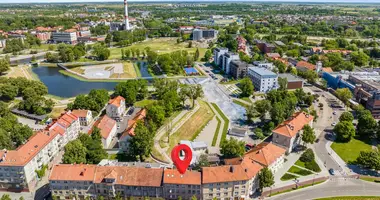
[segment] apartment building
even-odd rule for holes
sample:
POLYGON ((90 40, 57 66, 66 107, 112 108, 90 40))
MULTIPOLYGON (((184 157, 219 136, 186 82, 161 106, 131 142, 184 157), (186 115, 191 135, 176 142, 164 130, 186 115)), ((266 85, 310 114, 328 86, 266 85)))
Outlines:
POLYGON ((195 28, 197 29, 193 29, 193 40, 195 41, 199 41, 205 39, 212 39, 216 38, 216 37, 218 33, 219 32, 213 29, 201 29, 195 28))
POLYGON ((289 119, 285 121, 276 127, 272 132, 273 132, 272 141, 273 143, 282 147, 286 148, 287 152, 290 153, 299 143, 301 139, 300 140, 301 133, 302 135, 302 130, 305 125, 308 124, 312 127, 313 120, 313 116, 303 112, 299 112, 297 113, 296 113, 289 119))
POLYGON ((106 108, 106 114, 110 117, 114 119, 118 119, 122 118, 123 114, 124 114, 126 109, 125 100, 122 96, 118 96, 115 98, 110 100, 106 108))
POLYGON ((111 143, 113 138, 116 136, 117 132, 117 128, 116 121, 106 115, 104 115, 96 124, 96 128, 97 126, 100 130, 100 133, 102 137, 102 143, 104 148, 108 148, 109 147, 111 143))
POLYGON ((230 74, 230 65, 233 60, 240 60, 240 58, 238 54, 230 52, 228 52, 223 55, 222 56, 222 62, 221 67, 223 71, 227 74, 230 74))
POLYGON ((235 78, 236 79, 243 78, 247 76, 248 68, 249 67, 253 67, 253 65, 247 63, 239 60, 232 60, 230 64, 230 72, 231 76, 235 78))
POLYGON ((163 169, 146 168, 140 167, 116 166, 77 165, 69 165, 63 164, 54 166, 49 178, 50 188, 53 194, 61 199, 65 199, 71 195, 77 195, 81 197, 96 197, 100 196, 107 197, 114 197, 118 194, 124 197, 162 197, 163 193, 162 189, 163 169))
POLYGON ((283 166, 285 158, 286 149, 271 143, 264 142, 254 147, 253 149, 246 153, 246 155, 249 159, 254 161, 264 167, 267 167, 274 173, 283 166))
POLYGON ((206 167, 202 168, 202 200, 212 200, 213 198, 222 199, 249 199, 252 194, 257 190, 258 186, 258 174, 262 167, 262 166, 251 160, 247 158, 243 158, 242 162, 237 165, 229 165, 213 167, 206 167))
POLYGON ((248 75, 252 81, 252 82, 254 86, 255 90, 265 93, 271 91, 269 90, 277 89, 278 87, 278 75, 271 71, 264 68, 256 67, 249 67, 248 70, 248 75))
POLYGON ((275 49, 276 48, 275 45, 268 43, 264 42, 266 41, 256 40, 255 43, 256 41, 256 45, 260 50, 261 52, 265 54, 268 53, 272 53, 275 49))
POLYGON ((135 135, 134 131, 139 121, 145 120, 146 114, 146 109, 141 109, 141 110, 137 112, 133 119, 128 120, 127 125, 127 127, 123 133, 119 140, 119 148, 124 151, 127 151, 129 142, 128 142, 131 137, 135 136, 135 135))
POLYGON ((201 199, 201 173, 197 171, 188 171, 183 175, 179 173, 177 169, 165 169, 163 177, 163 194, 165 199, 176 200, 180 197, 184 200, 190 200, 194 195, 197 199, 201 199))
POLYGON ((76 44, 77 42, 77 37, 76 32, 52 32, 51 39, 52 42, 55 43, 61 43, 72 44, 76 44))
POLYGON ((79 118, 80 126, 87 126, 91 124, 93 120, 92 111, 90 110, 73 110, 72 113, 73 114, 79 118))
POLYGON ((278 77, 281 78, 285 79, 286 77, 287 83, 287 89, 294 89, 303 88, 303 87, 305 80, 293 75, 289 73, 281 73, 283 74, 279 74, 278 77))
POLYGON ((222 56, 223 55, 228 52, 228 49, 226 48, 215 48, 213 53, 214 55, 214 62, 217 66, 222 65, 223 61, 222 56))
POLYGON ((50 127, 46 130, 36 133, 24 144, 15 150, 0 150, 0 190, 11 191, 17 191, 17 192, 33 190, 37 183, 38 178, 37 175, 36 170, 40 170, 45 165, 52 165, 56 156, 63 148, 63 146, 67 144, 67 142, 76 138, 79 131, 79 119, 69 113, 63 115, 50 127))

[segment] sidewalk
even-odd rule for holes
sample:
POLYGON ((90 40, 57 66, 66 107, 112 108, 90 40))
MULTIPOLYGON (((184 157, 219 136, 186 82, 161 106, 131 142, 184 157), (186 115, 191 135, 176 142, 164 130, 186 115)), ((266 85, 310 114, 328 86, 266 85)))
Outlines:
POLYGON ((354 174, 356 173, 352 173, 350 169, 347 166, 345 162, 345 161, 342 160, 339 155, 337 155, 333 149, 331 147, 332 142, 330 141, 329 140, 326 144, 326 148, 327 150, 330 154, 330 155, 333 159, 340 167, 342 171, 342 175, 354 174))
POLYGON ((280 179, 294 164, 299 158, 301 155, 301 153, 290 153, 289 155, 284 158, 288 161, 284 162, 283 166, 274 173, 274 177, 275 185, 280 184, 284 181, 282 181, 280 179))

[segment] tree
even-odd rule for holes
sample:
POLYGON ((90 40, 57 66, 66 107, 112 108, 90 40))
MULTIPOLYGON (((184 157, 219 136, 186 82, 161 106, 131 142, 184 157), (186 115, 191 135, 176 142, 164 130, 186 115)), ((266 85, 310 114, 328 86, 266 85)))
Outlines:
POLYGON ((0 200, 12 200, 10 196, 11 195, 6 194, 2 195, 2 196, 0 200))
POLYGON ((0 75, 2 75, 2 74, 10 69, 10 63, 5 59, 0 59, 0 75))
POLYGON ((271 102, 269 100, 263 99, 265 100, 259 100, 254 103, 254 107, 257 112, 259 113, 260 117, 260 118, 264 118, 266 115, 271 109, 271 102))
POLYGON ((198 60, 200 55, 199 56, 200 52, 199 54, 199 49, 197 48, 194 55, 194 61, 197 61, 198 60))
POLYGON ((211 50, 207 50, 205 53, 204 58, 206 62, 208 62, 212 56, 212 54, 211 50))
POLYGON ((372 150, 370 151, 361 151, 357 159, 356 160, 356 164, 358 164, 366 168, 378 170, 380 169, 380 155, 378 151, 372 150))
POLYGON ((355 136, 355 128, 352 122, 345 121, 341 121, 335 126, 333 130, 334 132, 337 136, 337 140, 341 141, 342 142, 348 142, 352 139, 351 138, 355 136))
POLYGON ((244 148, 245 143, 243 141, 239 141, 233 138, 229 139, 231 140, 226 140, 222 143, 221 148, 221 152, 225 158, 232 158, 242 156, 245 152, 245 146, 244 148))
POLYGON ((348 105, 349 101, 352 97, 352 95, 351 91, 347 88, 340 88, 336 90, 336 94, 339 99, 346 105, 348 105))
POLYGON ((261 192, 263 189, 263 188, 272 186, 274 183, 274 177, 272 172, 268 167, 264 167, 266 168, 261 169, 258 176, 259 178, 259 185, 261 192))
POLYGON ((241 89, 242 93, 239 95, 242 97, 248 97, 253 94, 254 87, 252 81, 251 82, 250 78, 246 77, 247 78, 242 79, 239 84, 239 88, 241 89))
POLYGON ((92 54, 97 57, 97 59, 101 61, 106 60, 108 59, 110 55, 110 51, 105 45, 100 43, 96 43, 93 47, 93 49, 92 54))
POLYGON ((260 139, 264 139, 265 137, 262 130, 263 129, 257 128, 254 130, 255 135, 260 139))
POLYGON ((339 118, 339 121, 347 121, 351 122, 355 119, 354 118, 351 112, 345 111, 347 112, 343 112, 339 118))
POLYGON ((197 200, 197 198, 194 194, 191 198, 191 200, 197 200))
POLYGON ((183 106, 185 106, 185 102, 188 98, 190 95, 190 86, 187 84, 181 84, 180 86, 179 97, 181 100, 183 104, 183 106))
POLYGON ((288 81, 287 78, 283 78, 279 77, 278 79, 278 83, 280 87, 278 88, 281 90, 286 90, 287 88, 288 81))
POLYGON ((152 120, 157 126, 161 126, 163 123, 165 119, 165 111, 164 107, 158 104, 154 104, 147 107, 147 114, 146 116, 147 120, 152 120))
POLYGON ((360 66, 365 66, 367 65, 369 60, 369 56, 362 51, 355 51, 350 54, 351 60, 355 65, 360 66))
POLYGON ((199 98, 203 96, 203 90, 201 85, 197 84, 198 85, 190 85, 189 90, 189 98, 193 99, 192 100, 192 106, 193 108, 195 104, 195 100, 198 98, 199 98))
POLYGON ((112 40, 112 35, 109 33, 108 33, 105 39, 105 42, 109 47, 112 40))
POLYGON ((138 122, 136 127, 135 130, 135 136, 130 139, 129 142, 129 154, 132 156, 138 156, 140 160, 140 161, 144 161, 146 157, 148 157, 151 151, 154 144, 153 140, 154 134, 153 135, 145 125, 140 121, 141 122, 138 122))
POLYGON ((192 41, 189 41, 188 46, 188 48, 192 48, 192 41))
POLYGON ((307 162, 312 162, 315 158, 315 157, 314 153, 312 149, 308 148, 304 153, 303 152, 300 158, 301 161, 306 163, 307 162))
POLYGON ((358 135, 359 135, 364 138, 371 138, 375 137, 375 132, 377 127, 377 123, 376 121, 369 110, 363 110, 358 113, 358 119, 357 130, 358 135))
POLYGON ((311 127, 307 124, 303 127, 302 140, 303 142, 307 144, 313 144, 316 138, 313 128, 311 127))
POLYGON ((101 141, 102 138, 101 133, 101 129, 97 128, 99 127, 94 126, 92 129, 91 135, 91 139, 97 141, 101 141))
POLYGON ((208 160, 208 158, 206 154, 201 154, 199 157, 198 162, 194 165, 193 170, 199 170, 203 167, 207 167, 211 165, 210 164, 208 160))
POLYGON ((67 164, 71 164, 75 163, 78 164, 82 163, 86 163, 86 156, 87 150, 85 146, 78 140, 72 140, 74 141, 70 141, 65 147, 64 146, 65 152, 63 156, 63 163, 67 164))

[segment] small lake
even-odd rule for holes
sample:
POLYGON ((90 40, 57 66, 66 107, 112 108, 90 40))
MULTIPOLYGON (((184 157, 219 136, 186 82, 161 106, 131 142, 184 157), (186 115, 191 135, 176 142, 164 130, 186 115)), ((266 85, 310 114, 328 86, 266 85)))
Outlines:
POLYGON ((62 69, 58 67, 45 67, 42 66, 38 67, 33 67, 32 70, 47 87, 49 94, 65 98, 74 97, 80 94, 87 94, 93 89, 100 89, 113 90, 117 84, 117 82, 89 82, 81 81, 72 77, 63 74, 58 71, 62 69))

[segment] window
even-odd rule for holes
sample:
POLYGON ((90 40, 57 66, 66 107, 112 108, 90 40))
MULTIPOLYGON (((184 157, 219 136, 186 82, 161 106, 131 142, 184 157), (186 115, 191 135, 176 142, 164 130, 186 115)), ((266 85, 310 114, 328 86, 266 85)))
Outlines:
POLYGON ((214 194, 209 194, 209 197, 212 197, 213 195, 214 194))

